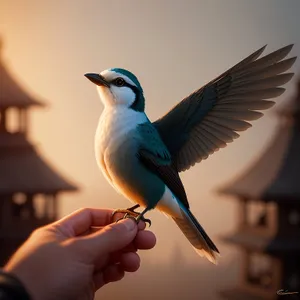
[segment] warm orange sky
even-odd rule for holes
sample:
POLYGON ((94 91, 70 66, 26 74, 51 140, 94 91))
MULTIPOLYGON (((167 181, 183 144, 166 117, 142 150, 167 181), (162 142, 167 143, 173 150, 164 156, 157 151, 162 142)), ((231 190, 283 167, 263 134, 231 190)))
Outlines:
MULTIPOLYGON (((130 204, 115 192, 105 180, 96 166, 93 149, 93 138, 99 115, 103 108, 94 87, 83 75, 88 72, 98 72, 110 67, 124 67, 138 75, 145 92, 147 113, 153 121, 185 96, 266 43, 268 52, 290 43, 296 43, 292 55, 300 54, 299 14, 300 4, 299 0, 281 1, 242 1, 238 0, 218 1, 133 0, 95 1, 64 0, 60 1, 18 0, 0 0, 0 33, 4 41, 2 55, 15 75, 24 86, 41 100, 45 100, 49 105, 48 109, 35 111, 31 115, 31 138, 44 156, 57 166, 59 170, 82 187, 81 193, 61 196, 61 213, 65 214, 77 208, 85 206, 100 207, 125 207, 130 204)), ((229 201, 213 193, 213 189, 230 179, 245 168, 260 152, 270 139, 277 123, 270 110, 263 119, 255 122, 253 128, 242 134, 241 138, 186 173, 182 176, 193 212, 215 241, 218 235, 234 227, 235 208, 234 201, 229 201)), ((159 213, 150 212, 154 230, 157 234, 159 241, 157 248, 147 256, 150 260, 167 259, 173 246, 178 240, 188 260, 198 260, 197 256, 172 222, 159 213)), ((231 249, 217 241, 225 261, 231 257, 231 249)), ((293 93, 293 85, 289 84, 285 97, 293 93)))

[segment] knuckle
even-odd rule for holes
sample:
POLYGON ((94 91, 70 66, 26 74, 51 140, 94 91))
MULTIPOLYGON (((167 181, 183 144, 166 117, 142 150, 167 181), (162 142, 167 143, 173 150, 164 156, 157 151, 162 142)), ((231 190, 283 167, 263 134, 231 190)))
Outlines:
POLYGON ((30 236, 34 237, 42 235, 45 229, 44 225, 43 227, 38 228, 33 231, 30 236))
POLYGON ((84 207, 79 209, 78 210, 77 208, 76 213, 82 213, 87 214, 85 213, 90 213, 91 209, 91 208, 84 207))

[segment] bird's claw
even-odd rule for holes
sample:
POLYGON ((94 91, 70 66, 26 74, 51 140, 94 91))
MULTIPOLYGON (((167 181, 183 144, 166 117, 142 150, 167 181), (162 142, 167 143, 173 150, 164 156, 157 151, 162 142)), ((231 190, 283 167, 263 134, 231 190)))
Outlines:
POLYGON ((140 214, 129 209, 117 209, 112 212, 112 216, 113 218, 115 214, 120 213, 124 214, 124 216, 123 217, 118 219, 118 221, 119 221, 128 217, 129 216, 134 217, 136 219, 139 215, 140 214))
POLYGON ((150 228, 152 224, 151 220, 146 218, 141 219, 146 223, 148 223, 149 227, 150 228))
POLYGON ((137 219, 133 216, 126 213, 123 217, 119 218, 115 221, 116 223, 124 219, 131 218, 129 219, 133 219, 137 224, 137 219))
POLYGON ((148 223, 148 224, 150 228, 152 223, 151 220, 146 218, 140 214, 139 215, 136 219, 137 224, 140 220, 141 220, 146 223, 148 223))
POLYGON ((124 215, 123 217, 116 220, 116 222, 118 222, 123 219, 129 218, 134 219, 137 224, 138 224, 140 220, 144 222, 149 224, 149 228, 151 225, 152 224, 150 219, 144 218, 144 216, 140 213, 134 211, 134 209, 138 208, 139 206, 140 205, 135 205, 135 206, 128 209, 117 209, 112 212, 112 218, 115 214, 119 213, 123 213, 124 215))

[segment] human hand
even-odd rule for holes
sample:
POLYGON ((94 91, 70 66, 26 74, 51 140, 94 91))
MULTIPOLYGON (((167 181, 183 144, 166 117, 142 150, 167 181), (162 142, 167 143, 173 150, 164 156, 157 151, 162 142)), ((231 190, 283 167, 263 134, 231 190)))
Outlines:
MULTIPOLYGON (((87 299, 93 299, 95 291, 110 282, 121 280, 126 272, 136 272, 140 265, 140 259, 137 253, 137 249, 150 249, 154 247, 156 240, 153 233, 145 230, 145 223, 141 222, 137 225, 133 220, 129 219, 122 220, 116 223, 112 219, 112 210, 104 209, 81 209, 56 222, 35 230, 29 238, 12 257, 4 269, 17 277, 24 285, 34 300, 87 299)), ((121 217, 118 213, 115 218, 121 217)))

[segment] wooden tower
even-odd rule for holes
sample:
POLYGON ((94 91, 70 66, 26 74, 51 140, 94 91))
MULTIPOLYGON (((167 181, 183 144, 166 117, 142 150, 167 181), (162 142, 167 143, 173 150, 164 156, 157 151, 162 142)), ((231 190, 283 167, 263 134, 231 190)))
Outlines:
POLYGON ((70 184, 42 159, 33 145, 27 140, 28 130, 28 117, 29 109, 34 106, 43 106, 43 104, 32 97, 20 86, 7 69, 0 52, 0 246, 0 266, 4 264, 13 251, 24 241, 35 228, 46 224, 55 220, 57 216, 57 206, 58 194, 63 191, 73 191, 77 188, 70 184))
POLYGON ((299 80, 297 95, 285 110, 279 112, 280 122, 272 141, 263 154, 247 171, 231 183, 219 189, 220 193, 235 196, 239 202, 239 220, 235 233, 224 238, 227 242, 239 245, 242 251, 243 261, 239 286, 230 290, 223 291, 222 295, 227 299, 281 299, 285 297, 289 299, 300 299, 300 81, 299 80), (282 289, 299 292, 299 294, 282 296, 277 295, 277 291, 282 289))

